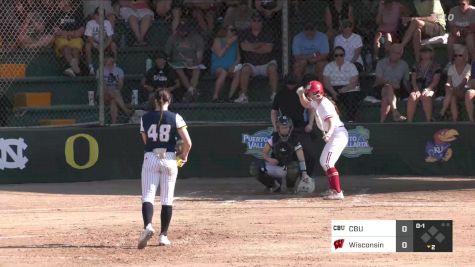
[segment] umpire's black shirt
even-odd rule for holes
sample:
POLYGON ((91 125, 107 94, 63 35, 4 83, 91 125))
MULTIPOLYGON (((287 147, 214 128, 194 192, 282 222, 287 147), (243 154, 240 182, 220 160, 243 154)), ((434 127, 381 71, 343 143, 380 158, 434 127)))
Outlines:
POLYGON ((305 118, 304 117, 304 113, 305 109, 300 103, 299 98, 296 92, 297 86, 295 86, 291 89, 289 89, 286 84, 276 95, 273 102, 272 109, 275 110, 280 111, 282 115, 287 116, 291 118, 295 128, 302 128, 306 126, 305 118))

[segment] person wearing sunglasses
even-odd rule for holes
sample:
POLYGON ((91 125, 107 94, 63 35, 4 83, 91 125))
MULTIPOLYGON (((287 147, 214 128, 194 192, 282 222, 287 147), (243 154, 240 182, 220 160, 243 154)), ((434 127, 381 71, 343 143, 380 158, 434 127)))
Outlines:
POLYGON ((320 157, 320 163, 328 178, 329 186, 329 190, 324 193, 324 199, 329 200, 341 200, 345 198, 341 189, 340 184, 339 173, 335 165, 341 154, 347 145, 348 141, 348 133, 338 114, 336 107, 325 95, 324 87, 319 81, 313 80, 308 83, 305 87, 300 87, 297 90, 301 105, 305 108, 314 110, 315 120, 316 124, 323 134, 323 139, 326 143, 320 157))
POLYGON ((335 48, 339 46, 345 49, 345 61, 351 62, 355 65, 359 72, 363 71, 363 61, 361 56, 361 52, 363 47, 362 37, 360 35, 353 32, 354 26, 352 22, 348 20, 346 20, 341 23, 342 24, 341 35, 336 36, 334 44, 335 48))
POLYGON ((352 63, 345 60, 345 49, 340 46, 336 46, 333 52, 334 60, 325 66, 323 76, 324 74, 324 83, 326 91, 330 94, 333 100, 338 103, 344 112, 344 118, 348 121, 355 121, 356 116, 362 96, 360 89, 358 80, 359 74, 356 66, 352 63))
POLYGON ((459 0, 458 5, 450 9, 448 17, 449 29, 449 35, 447 43, 447 56, 450 63, 454 58, 454 44, 465 44, 468 50, 471 59, 474 60, 475 58, 475 36, 474 32, 475 22, 475 7, 472 6, 470 0, 459 0))
POLYGON ((240 82, 241 91, 239 97, 235 99, 235 103, 248 103, 248 98, 247 93, 251 77, 258 76, 268 77, 270 86, 272 92, 270 97, 270 101, 273 101, 278 87, 278 68, 274 53, 274 39, 271 31, 263 25, 263 17, 256 11, 251 18, 251 27, 242 33, 240 41, 241 54, 243 58, 243 67, 241 71, 240 82))
POLYGON ((468 59, 467 48, 459 44, 454 44, 454 51, 452 54, 454 55, 453 64, 449 67, 447 75, 447 81, 445 85, 445 95, 442 108, 439 113, 439 119, 443 119, 446 115, 447 110, 450 108, 451 117, 454 122, 458 120, 458 101, 464 98, 465 94, 466 94, 471 74, 471 66, 467 63, 468 59))
POLYGON ((407 108, 407 118, 408 122, 412 122, 414 118, 418 102, 421 100, 427 123, 428 122, 432 121, 432 103, 434 95, 440 80, 442 70, 440 65, 433 60, 433 49, 429 46, 423 46, 420 50, 420 59, 415 65, 412 71, 411 77, 412 91, 408 97, 407 108))

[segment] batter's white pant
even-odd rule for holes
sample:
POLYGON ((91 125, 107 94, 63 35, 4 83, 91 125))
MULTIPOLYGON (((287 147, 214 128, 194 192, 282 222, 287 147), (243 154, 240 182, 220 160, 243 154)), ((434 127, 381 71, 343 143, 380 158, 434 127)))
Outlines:
POLYGON ((348 142, 348 133, 345 127, 337 127, 329 140, 324 147, 324 148, 320 157, 320 163, 325 172, 330 168, 334 167, 341 154, 346 147, 348 142))
POLYGON ((286 177, 287 173, 285 166, 276 166, 272 165, 267 162, 266 161, 265 166, 267 171, 267 175, 268 175, 274 178, 284 179, 286 177))
POLYGON ((176 156, 174 152, 167 152, 164 159, 160 159, 157 155, 151 152, 146 152, 144 155, 141 178, 142 184, 142 202, 147 202, 154 203, 157 187, 160 187, 160 197, 161 205, 173 205, 174 192, 178 171, 176 160, 176 156))

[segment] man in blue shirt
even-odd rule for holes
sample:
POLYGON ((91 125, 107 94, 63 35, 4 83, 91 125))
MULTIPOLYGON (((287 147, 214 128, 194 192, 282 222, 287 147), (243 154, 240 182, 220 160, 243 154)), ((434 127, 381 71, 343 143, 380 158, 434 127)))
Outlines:
POLYGON ((312 66, 314 67, 314 72, 318 80, 323 81, 323 69, 327 63, 327 59, 329 52, 329 45, 327 36, 323 32, 316 31, 315 26, 311 23, 306 23, 303 31, 295 36, 293 39, 292 48, 294 59, 294 73, 298 80, 301 81, 307 69, 307 67, 312 66))

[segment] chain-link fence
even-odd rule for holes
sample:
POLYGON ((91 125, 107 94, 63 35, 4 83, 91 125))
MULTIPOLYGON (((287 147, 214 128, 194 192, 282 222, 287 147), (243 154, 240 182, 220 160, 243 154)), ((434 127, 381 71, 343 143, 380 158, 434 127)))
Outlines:
MULTIPOLYGON (((181 113, 189 121, 270 121, 269 113, 275 92, 286 88, 286 81, 291 79, 296 87, 311 79, 318 79, 324 82, 328 95, 334 98, 346 121, 379 122, 379 102, 373 95, 374 73, 377 60, 387 56, 387 43, 403 41, 405 30, 397 17, 397 30, 391 33, 381 28, 380 1, 272 0, 239 0, 215 1, 193 0, 171 1, 163 0, 147 1, 65 0, 56 1, 6 0, 0 2, 0 91, 0 125, 5 126, 19 126, 94 123, 128 123, 133 110, 150 108, 149 97, 153 91, 162 89, 171 90, 175 98, 171 109, 181 113), (98 36, 100 16, 96 9, 102 3, 104 10, 104 60, 100 61, 98 36), (101 119, 97 74, 104 65, 105 120, 101 119), (335 66, 341 53, 346 61, 353 62, 356 69, 347 70, 343 75, 335 66), (346 51, 333 52, 334 46, 342 46, 346 51), (374 39, 378 32, 382 32, 381 38, 374 39), (353 76, 357 77, 356 83, 351 86, 353 76), (289 79, 283 79, 286 74, 290 74, 289 79)), ((401 16, 417 14, 412 1, 385 1, 400 3, 408 9, 400 9, 401 16)), ((443 67, 447 61, 446 46, 436 45, 435 57, 443 67)), ((411 67, 415 62, 411 42, 404 52, 403 57, 411 67)), ((440 2, 446 15, 455 3, 440 2)))

